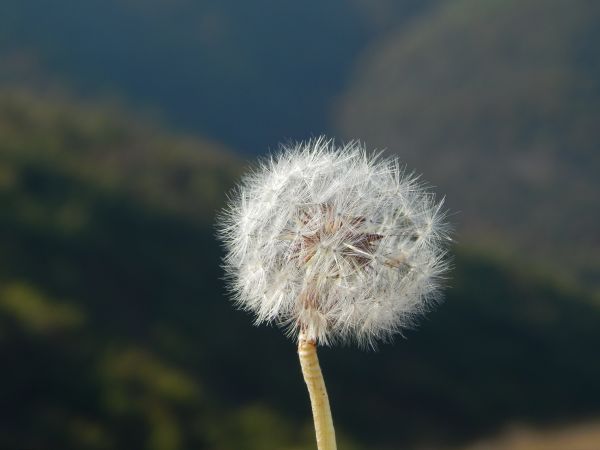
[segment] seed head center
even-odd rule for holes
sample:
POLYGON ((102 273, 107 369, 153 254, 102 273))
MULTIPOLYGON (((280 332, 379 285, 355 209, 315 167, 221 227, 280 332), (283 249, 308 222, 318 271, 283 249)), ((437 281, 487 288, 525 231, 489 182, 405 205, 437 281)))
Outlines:
POLYGON ((293 247, 292 254, 299 264, 307 264, 320 252, 332 252, 335 258, 339 257, 355 269, 361 269, 368 265, 371 261, 376 248, 377 242, 383 238, 382 234, 368 232, 364 229, 365 217, 361 216, 353 217, 337 213, 331 205, 323 204, 315 208, 304 209, 299 212, 299 221, 302 225, 303 230, 300 234, 300 238, 293 247))

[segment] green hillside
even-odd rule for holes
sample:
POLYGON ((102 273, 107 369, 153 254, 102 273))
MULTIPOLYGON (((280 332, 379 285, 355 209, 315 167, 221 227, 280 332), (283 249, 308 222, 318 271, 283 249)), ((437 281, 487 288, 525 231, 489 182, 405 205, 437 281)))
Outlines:
POLYGON ((600 242, 598 237, 600 182, 598 176, 600 169, 600 59, 598 52, 600 9, 598 2, 558 0, 492 1, 460 0, 441 4, 406 27, 399 27, 380 40, 356 63, 353 79, 338 105, 338 129, 347 137, 358 137, 373 145, 398 153, 411 168, 415 168, 445 194, 460 226, 459 240, 507 241, 517 257, 535 255, 565 274, 576 269, 580 280, 597 286, 600 279, 600 242))
POLYGON ((295 449, 310 436, 267 405, 249 401, 235 409, 222 404, 209 381, 209 358, 214 308, 230 316, 232 312, 221 303, 217 247, 210 234, 213 214, 240 165, 213 143, 170 136, 150 124, 137 123, 119 110, 76 106, 55 95, 40 101, 27 93, 0 93, 0 205, 0 353, 6 367, 1 378, 3 409, 0 430, 0 448, 136 448, 159 449, 197 448, 250 449, 276 448, 295 449))
MULTIPOLYGON (((219 265, 220 251, 213 237, 212 218, 242 166, 213 143, 177 136, 109 107, 75 104, 63 97, 0 92, 0 357, 5 365, 0 378, 0 448, 120 449, 300 450, 313 448, 308 402, 296 360, 295 347, 278 329, 253 327, 247 314, 234 310, 225 298, 219 265)), ((600 308, 577 287, 557 284, 552 274, 536 274, 511 260, 483 254, 466 247, 458 248, 447 301, 414 332, 372 354, 349 348, 321 352, 342 450, 412 448, 419 443, 458 444, 492 432, 515 420, 536 424, 567 423, 600 415, 599 376, 600 308)))

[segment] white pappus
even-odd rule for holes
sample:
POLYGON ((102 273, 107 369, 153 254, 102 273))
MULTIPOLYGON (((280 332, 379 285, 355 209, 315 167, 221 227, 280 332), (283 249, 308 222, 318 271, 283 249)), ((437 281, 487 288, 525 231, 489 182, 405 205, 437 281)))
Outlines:
POLYGON ((356 141, 337 148, 332 140, 319 138, 282 147, 279 153, 262 162, 256 169, 247 175, 231 196, 228 208, 219 216, 218 233, 226 248, 224 264, 236 304, 254 313, 257 323, 274 322, 287 328, 290 333, 321 344, 352 340, 360 345, 374 345, 377 340, 386 340, 409 325, 439 299, 440 282, 448 268, 446 253, 448 230, 441 201, 437 201, 413 175, 407 175, 397 159, 382 159, 377 155, 369 155, 363 145, 356 141))

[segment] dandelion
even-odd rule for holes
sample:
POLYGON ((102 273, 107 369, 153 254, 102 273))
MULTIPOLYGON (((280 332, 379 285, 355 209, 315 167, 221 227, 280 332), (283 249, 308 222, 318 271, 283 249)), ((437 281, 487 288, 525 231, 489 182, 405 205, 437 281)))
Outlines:
POLYGON ((219 234, 226 247, 225 266, 234 300, 238 306, 253 313, 256 323, 275 323, 283 327, 297 342, 302 370, 310 395, 319 450, 336 449, 334 429, 326 391, 316 353, 316 346, 348 342, 371 347, 410 326, 439 299, 440 283, 447 268, 445 244, 449 238, 442 203, 424 188, 416 176, 407 174, 397 159, 385 159, 369 154, 358 141, 337 148, 332 140, 321 138, 283 147, 278 155, 264 161, 243 179, 220 218, 219 234))

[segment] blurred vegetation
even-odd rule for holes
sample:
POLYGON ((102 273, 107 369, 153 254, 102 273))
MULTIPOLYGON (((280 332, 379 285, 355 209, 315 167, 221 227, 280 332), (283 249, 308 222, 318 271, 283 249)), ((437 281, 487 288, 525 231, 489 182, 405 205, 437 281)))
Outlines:
MULTIPOLYGON (((0 379, 0 448, 71 449, 141 448, 145 449, 294 450, 314 448, 308 401, 296 359, 294 344, 272 327, 253 328, 247 314, 234 310, 225 298, 219 266, 220 250, 213 238, 212 217, 243 166, 214 143, 170 134, 154 123, 144 122, 105 106, 84 105, 57 95, 35 95, 14 91, 0 93, 0 354, 5 368, 0 379)), ((496 257, 465 246, 456 249, 455 267, 447 301, 421 325, 420 330, 373 354, 345 348, 320 352, 341 440, 344 450, 410 448, 420 444, 460 444, 495 431, 514 421, 549 425, 600 415, 600 359, 600 307, 582 287, 557 282, 553 272, 541 273, 510 258, 496 257)))

